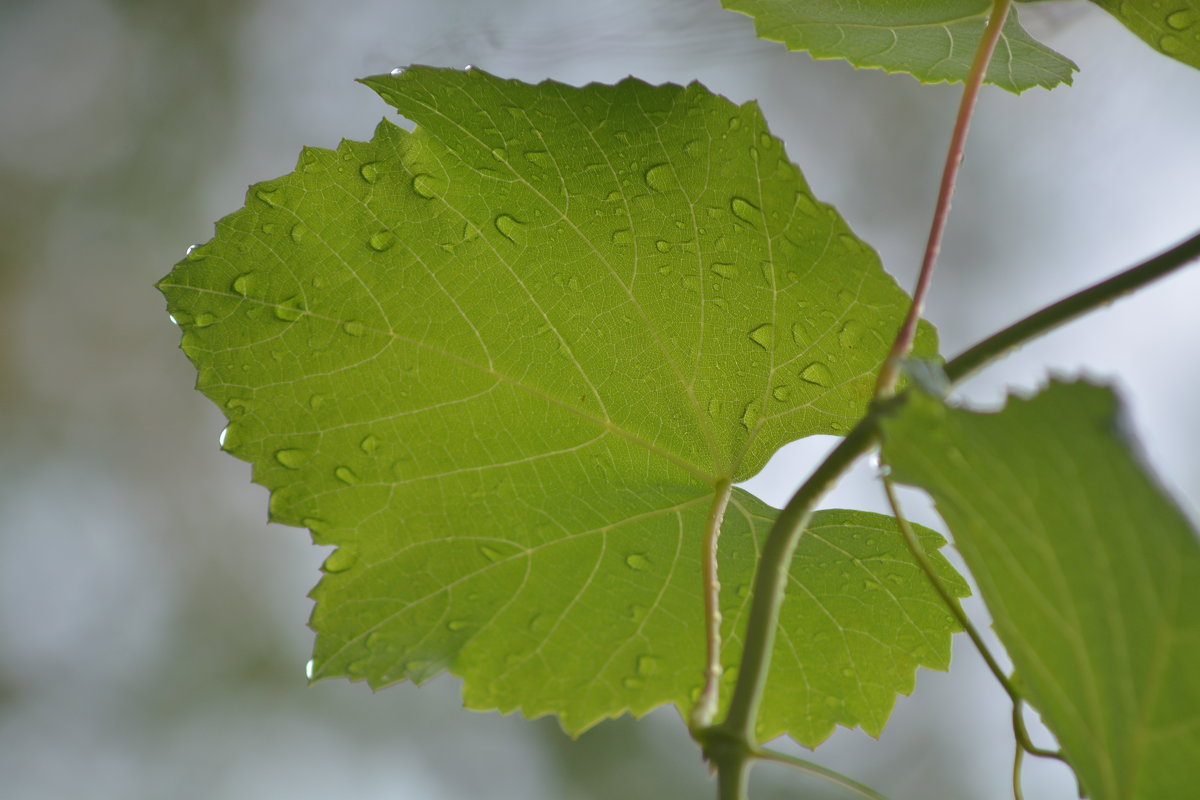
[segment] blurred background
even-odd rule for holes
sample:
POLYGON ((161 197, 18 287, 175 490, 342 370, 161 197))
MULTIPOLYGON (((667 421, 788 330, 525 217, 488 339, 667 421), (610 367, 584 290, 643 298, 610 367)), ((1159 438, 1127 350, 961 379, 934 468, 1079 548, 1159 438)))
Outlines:
MULTIPOLYGON (((906 288, 915 275, 959 90, 809 58, 754 39, 751 21, 708 0, 617 0, 590 4, 526 0, 260 0, 0 0, 0 762, 1 795, 8 799, 288 798, 641 798, 713 796, 700 759, 675 711, 605 723, 573 742, 553 722, 462 711, 454 678, 372 692, 341 680, 306 687, 308 591, 326 554, 297 529, 266 525, 266 491, 249 483, 249 466, 218 451, 223 415, 200 395, 154 284, 192 243, 209 240, 214 220, 240 207, 247 184, 289 172, 303 144, 333 147, 341 137, 367 139, 387 106, 352 79, 412 63, 459 67, 470 63, 509 78, 613 82, 631 73, 652 82, 700 82, 740 103, 755 98, 822 200, 833 202, 906 288)), ((1081 65, 1074 87, 1016 97, 988 88, 982 97, 928 315, 938 327, 947 356, 1043 304, 1171 245, 1200 227, 1200 73, 1155 53, 1094 6, 1076 1, 1020 7, 1029 29, 1081 65)), ((1052 371, 1118 383, 1157 472, 1194 519, 1200 518, 1199 266, 1024 349, 959 392, 975 406, 996 406, 1007 389, 1032 390, 1052 371)), ((923 672, 880 741, 843 729, 811 755, 898 799, 1008 797, 1012 747, 1007 701, 972 650, 959 640, 952 673, 923 672)), ((750 487, 778 506, 830 443, 809 440, 784 449, 750 487)), ((754 772, 754 798, 847 797, 802 776, 766 765, 754 772)), ((1033 762, 1025 771, 1027 800, 1068 800, 1076 790, 1065 768, 1033 762)), ((829 504, 883 510, 866 465, 830 498, 829 504)), ((913 517, 937 524, 918 496, 907 494, 913 517)))

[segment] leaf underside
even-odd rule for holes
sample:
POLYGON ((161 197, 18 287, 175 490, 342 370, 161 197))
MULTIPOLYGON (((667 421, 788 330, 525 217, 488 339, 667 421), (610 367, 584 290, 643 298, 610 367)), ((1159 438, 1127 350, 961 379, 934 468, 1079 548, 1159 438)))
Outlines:
POLYGON ((1112 0, 1091 0, 1119 20, 1131 31, 1157 51, 1200 70, 1200 0, 1112 0))
POLYGON ((1083 383, 1055 383, 1031 400, 1011 399, 1002 413, 986 414, 950 409, 926 395, 914 396, 884 428, 885 454, 898 480, 922 487, 932 495, 994 618, 996 630, 1012 657, 1021 686, 1057 738, 1080 779, 1085 796, 1099 800, 1143 800, 1191 796, 1200 782, 1200 551, 1196 531, 1140 464, 1126 440, 1121 408, 1110 390, 1083 383))
MULTIPOLYGON (((217 223, 217 238, 191 252, 160 285, 183 332, 182 348, 200 369, 197 386, 231 417, 223 447, 253 464, 253 479, 269 488, 272 520, 311 528, 316 543, 337 546, 314 593, 315 677, 346 676, 378 686, 453 671, 471 708, 556 714, 571 733, 628 709, 639 714, 667 702, 689 707, 704 668, 700 544, 718 481, 747 479, 784 443, 806 435, 843 433, 866 411, 876 369, 909 301, 831 207, 817 202, 752 103, 739 107, 699 86, 521 84, 483 73, 416 67, 365 82, 418 126, 411 132, 384 121, 370 142, 343 142, 336 151, 306 148, 294 174, 250 188, 246 207, 217 223)), ((839 723, 879 731, 898 691, 909 691, 917 664, 945 667, 951 627, 876 516, 826 511, 813 558, 831 573, 804 578, 771 687, 763 735, 784 732, 813 745, 839 723)), ((775 512, 738 488, 726 516, 720 560, 732 668, 757 544, 775 512)), ((923 324, 916 350, 934 354, 934 332, 923 324)))
MULTIPOLYGON (((758 37, 783 43, 791 50, 807 51, 816 59, 842 58, 858 68, 874 68, 910 74, 922 83, 963 82, 967 76, 993 4, 988 0, 930 0, 918 3, 907 0, 870 0, 852 3, 823 0, 721 0, 725 8, 752 16, 758 37)), ((1048 88, 1071 83, 1076 64, 1032 38, 1020 25, 1015 7, 1011 9, 987 72, 986 81, 1016 94, 1036 86, 1048 88)))

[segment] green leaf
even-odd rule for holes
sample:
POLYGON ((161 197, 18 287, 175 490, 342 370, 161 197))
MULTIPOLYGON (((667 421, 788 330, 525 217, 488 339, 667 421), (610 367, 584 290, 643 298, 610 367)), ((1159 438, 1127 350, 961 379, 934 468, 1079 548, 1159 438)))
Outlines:
POLYGON ((1187 797, 1200 785, 1200 558, 1196 531, 1140 464, 1125 437, 1124 416, 1112 391, 1082 383, 1054 384, 1031 400, 1011 399, 1002 413, 981 414, 951 409, 924 394, 911 397, 895 418, 884 422, 885 454, 898 480, 922 487, 931 493, 995 620, 995 628, 1010 653, 1023 689, 1056 736, 1080 779, 1085 795, 1096 800, 1187 797))
MULTIPOLYGON (((704 669, 700 553, 716 486, 753 475, 780 445, 804 435, 845 432, 865 411, 878 365, 909 301, 831 207, 817 202, 752 103, 738 107, 698 86, 521 84, 484 73, 415 68, 366 82, 418 125, 411 133, 384 121, 371 142, 343 142, 336 151, 306 148, 293 175, 252 187, 245 208, 218 222, 216 239, 192 251, 161 284, 200 375, 197 386, 231 416, 223 447, 254 465, 253 479, 271 489, 271 519, 310 528, 317 543, 337 546, 316 589, 314 676, 363 678, 375 687, 449 670, 462 677, 469 706, 559 715, 566 730, 580 731, 603 717, 673 702, 686 707, 704 669)), ((772 725, 805 737, 837 720, 879 725, 886 714, 875 686, 910 685, 894 669, 945 660, 928 643, 949 630, 940 617, 893 663, 851 650, 853 673, 821 684, 872 687, 840 708, 786 708, 772 725)), ((750 559, 749 522, 734 520, 722 540, 722 557, 750 559)), ((828 603, 859 595, 865 627, 885 598, 857 578, 828 603)), ((737 490, 738 508, 750 508, 759 527, 771 513, 737 490)), ((917 350, 934 354, 934 335, 926 325, 917 350)), ((750 582, 744 567, 730 585, 750 582)))
POLYGON ((1200 0, 1095 0, 1091 0, 1119 20, 1130 30, 1156 50, 1200 70, 1200 0))
MULTIPOLYGON (((828 0, 722 0, 723 7, 753 16, 758 37, 784 43, 791 50, 807 51, 816 59, 842 58, 856 66, 910 74, 923 83, 964 82, 980 42, 992 4, 989 0, 868 0, 854 3, 832 2, 828 0)), ((1078 69, 1072 61, 1033 39, 1019 24, 1016 9, 1012 7, 988 69, 986 81, 1016 94, 1038 85, 1047 89, 1072 82, 1072 73, 1078 69)))
MULTIPOLYGON (((873 736, 882 732, 897 693, 911 693, 917 665, 947 670, 950 658, 950 635, 959 628, 911 557, 892 517, 858 511, 826 510, 816 511, 798 545, 780 617, 780 628, 757 730, 762 741, 787 733, 804 745, 815 746, 829 736, 835 724, 861 727, 873 736)), ((736 620, 725 634, 728 643, 725 663, 736 663, 741 644, 740 635, 749 606, 745 591, 752 578, 758 547, 748 548, 748 542, 763 542, 777 512, 746 493, 734 496, 721 543, 722 581, 727 590, 723 605, 726 621, 736 620), (751 523, 755 537, 741 535, 739 515, 751 523)), ((956 597, 970 594, 965 582, 936 550, 946 543, 938 533, 914 524, 944 584, 956 597)), ((725 674, 730 691, 735 674, 725 674)))

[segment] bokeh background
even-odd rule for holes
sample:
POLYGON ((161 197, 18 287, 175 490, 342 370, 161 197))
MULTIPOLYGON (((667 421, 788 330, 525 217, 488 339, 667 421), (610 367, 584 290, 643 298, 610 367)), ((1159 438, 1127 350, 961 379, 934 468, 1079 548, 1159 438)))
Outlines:
MULTIPOLYGON (((266 492, 249 483, 249 466, 218 451, 223 416, 200 395, 154 284, 191 244, 211 238, 213 220, 240 207, 247 184, 291 171, 300 147, 368 137, 388 107, 352 79, 411 63, 479 67, 528 81, 613 82, 631 73, 653 82, 697 80, 741 103, 755 98, 820 197, 836 205, 906 287, 915 273, 959 90, 809 58, 754 39, 751 22, 709 0, 617 0, 590 4, 527 0, 204 0, 0 0, 0 795, 12 799, 412 798, 641 798, 713 796, 698 754, 673 710, 606 723, 572 742, 553 722, 463 711, 454 678, 372 692, 337 680, 307 687, 309 590, 326 553, 296 529, 265 524, 266 492)), ((1153 52, 1093 5, 1076 2, 1021 6, 1027 26, 1082 67, 1074 87, 1015 96, 984 90, 929 312, 949 355, 1039 306, 1176 242, 1200 224, 1200 73, 1153 52)), ((963 400, 994 407, 1009 387, 1029 391, 1051 371, 1116 382, 1128 400, 1148 458, 1194 520, 1200 516, 1200 416, 1196 399, 1200 358, 1200 268, 1194 268, 1026 348, 964 387, 963 400)), ((951 673, 923 672, 880 741, 842 730, 810 757, 848 772, 895 798, 1010 798, 1011 739, 1006 699, 962 640, 951 673)), ((811 439, 784 449, 751 488, 780 505, 830 443, 811 439)), ((755 770, 755 798, 845 797, 780 767, 755 770)), ((1073 799, 1074 782, 1063 767, 1033 762, 1026 771, 1027 800, 1073 799)), ((830 504, 883 509, 866 465, 829 499, 830 504)), ((927 506, 906 494, 913 516, 932 523, 927 506)))

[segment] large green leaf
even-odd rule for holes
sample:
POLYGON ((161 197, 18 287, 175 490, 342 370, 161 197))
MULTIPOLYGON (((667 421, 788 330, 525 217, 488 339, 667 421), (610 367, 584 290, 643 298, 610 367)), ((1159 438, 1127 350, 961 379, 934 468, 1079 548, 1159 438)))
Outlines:
POLYGON ((1032 400, 1011 400, 1002 412, 990 415, 950 409, 926 395, 912 397, 895 418, 885 422, 885 454, 898 480, 920 486, 932 494, 993 615, 997 631, 1011 655, 1024 690, 1058 738, 1090 799, 1155 800, 1193 796, 1200 781, 1200 548, 1194 529, 1138 462, 1126 440, 1121 409, 1111 391, 1083 383, 1054 384, 1032 400))
POLYGON ((1195 68, 1200 69, 1200 0, 1102 0, 1093 0, 1093 2, 1108 11, 1134 33, 1157 50, 1195 68))
MULTIPOLYGON (((753 16, 758 37, 784 43, 789 49, 807 51, 816 59, 842 58, 857 67, 909 73, 923 83, 964 82, 981 39, 992 4, 990 0, 866 0, 860 3, 835 0, 722 0, 723 7, 753 16)), ((988 69, 985 80, 1016 94, 1036 86, 1048 88, 1071 81, 1075 63, 1030 37, 1019 23, 1016 8, 1012 8, 988 69)))
MULTIPOLYGON (((832 208, 817 202, 752 103, 739 107, 697 85, 653 87, 631 79, 614 86, 526 85, 481 73, 415 68, 366 82, 418 125, 411 133, 384 121, 371 142, 343 142, 336 151, 305 149, 295 173, 251 188, 245 208, 218 222, 216 239, 193 250, 161 284, 199 374, 198 386, 231 416, 224 447, 254 465, 254 479, 271 489, 271 519, 311 528, 317 543, 337 545, 314 591, 315 677, 346 675, 378 686, 448 670, 462 676, 468 706, 558 714, 571 732, 628 708, 638 713, 665 702, 688 705, 704 668, 700 552, 716 487, 753 475, 782 443, 810 434, 843 432, 865 411, 878 365, 908 301, 832 208)), ((849 583, 818 581, 846 639, 831 661, 799 647, 808 701, 773 710, 767 727, 813 741, 838 721, 878 730, 896 692, 908 689, 916 663, 944 665, 949 623, 928 611, 919 577, 881 578, 885 593, 859 573, 867 556, 848 547, 841 563, 826 559, 849 583), (894 597, 917 630, 872 628, 894 597), (884 644, 874 650, 855 631, 884 644)), ((748 584, 757 532, 774 513, 738 490, 721 546, 727 589, 748 584)), ((731 636, 745 623, 735 594, 726 623, 731 636)), ((917 349, 934 353, 933 331, 923 327, 917 349)))

